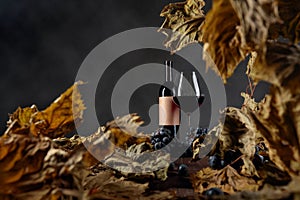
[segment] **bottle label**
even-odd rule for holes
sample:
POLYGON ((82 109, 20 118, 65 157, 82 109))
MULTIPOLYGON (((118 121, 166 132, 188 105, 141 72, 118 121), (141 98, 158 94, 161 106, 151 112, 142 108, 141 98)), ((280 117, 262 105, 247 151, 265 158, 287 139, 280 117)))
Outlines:
POLYGON ((159 97, 159 125, 179 125, 180 123, 180 108, 174 101, 172 96, 167 96, 169 97, 159 97))

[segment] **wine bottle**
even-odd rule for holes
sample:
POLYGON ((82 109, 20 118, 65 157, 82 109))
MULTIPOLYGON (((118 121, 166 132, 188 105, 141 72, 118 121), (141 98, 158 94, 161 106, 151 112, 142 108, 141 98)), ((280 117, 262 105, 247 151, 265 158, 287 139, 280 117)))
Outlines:
POLYGON ((178 101, 175 95, 176 95, 176 90, 175 85, 172 78, 172 61, 166 61, 165 64, 166 71, 165 74, 165 81, 163 85, 161 87, 159 91, 159 123, 160 129, 164 129, 167 133, 168 132, 171 137, 175 137, 180 125, 180 109, 178 101))

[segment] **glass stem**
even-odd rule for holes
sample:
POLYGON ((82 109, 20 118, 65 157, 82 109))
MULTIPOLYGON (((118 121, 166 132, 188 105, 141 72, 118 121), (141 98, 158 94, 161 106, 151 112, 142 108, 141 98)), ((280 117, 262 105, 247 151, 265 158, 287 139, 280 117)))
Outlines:
POLYGON ((189 129, 191 127, 190 118, 190 113, 187 113, 188 119, 188 123, 189 129))

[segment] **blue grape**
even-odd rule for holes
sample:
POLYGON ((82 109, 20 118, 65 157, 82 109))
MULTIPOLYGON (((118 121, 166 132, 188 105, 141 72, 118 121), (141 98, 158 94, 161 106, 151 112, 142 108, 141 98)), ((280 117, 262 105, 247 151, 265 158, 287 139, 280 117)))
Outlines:
POLYGON ((165 137, 161 140, 166 144, 168 144, 170 141, 171 140, 167 137, 165 137))
POLYGON ((223 191, 221 189, 217 188, 211 188, 209 189, 203 193, 207 196, 213 196, 220 195, 224 195, 223 191))
POLYGON ((207 162, 209 162, 209 166, 213 169, 220 169, 221 167, 221 160, 219 156, 215 155, 209 157, 209 161, 207 162))
POLYGON ((181 164, 178 169, 178 175, 183 176, 187 176, 188 174, 188 166, 184 164, 181 164))
POLYGON ((159 129, 152 134, 151 139, 151 144, 154 145, 154 149, 157 150, 165 147, 169 144, 172 139, 172 137, 170 135, 170 131, 166 129, 162 128, 159 129))

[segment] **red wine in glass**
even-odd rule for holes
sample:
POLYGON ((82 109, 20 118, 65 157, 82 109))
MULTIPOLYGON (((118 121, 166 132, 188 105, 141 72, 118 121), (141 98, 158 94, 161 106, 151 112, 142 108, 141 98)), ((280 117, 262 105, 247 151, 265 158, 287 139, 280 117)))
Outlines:
POLYGON ((204 100, 204 95, 202 94, 199 96, 178 96, 177 98, 180 103, 179 102, 180 108, 180 109, 186 113, 191 113, 197 109, 197 108, 201 106, 204 100))
POLYGON ((190 72, 192 73, 187 73, 185 76, 184 72, 180 72, 180 77, 178 87, 177 97, 179 104, 181 110, 186 113, 188 117, 189 127, 191 127, 190 120, 190 114, 200 107, 202 104, 204 100, 204 96, 201 92, 198 80, 194 71, 190 72))

